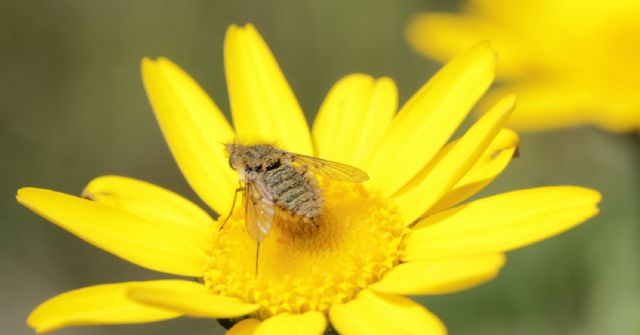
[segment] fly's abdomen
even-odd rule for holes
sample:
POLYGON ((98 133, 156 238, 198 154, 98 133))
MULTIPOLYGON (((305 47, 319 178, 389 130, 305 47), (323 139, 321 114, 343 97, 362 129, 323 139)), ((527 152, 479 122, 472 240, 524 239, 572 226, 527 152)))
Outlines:
POLYGON ((276 204, 295 216, 301 217, 308 220, 315 221, 321 213, 322 205, 322 199, 320 191, 313 177, 305 173, 305 169, 283 164, 277 168, 266 172, 264 178, 265 183, 270 189, 274 197, 276 204))

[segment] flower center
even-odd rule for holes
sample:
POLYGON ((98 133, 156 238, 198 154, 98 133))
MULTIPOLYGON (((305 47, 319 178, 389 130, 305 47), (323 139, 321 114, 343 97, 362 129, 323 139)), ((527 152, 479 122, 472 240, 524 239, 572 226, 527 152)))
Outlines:
MULTIPOLYGON (((322 189, 324 201, 323 213, 317 222, 318 226, 306 234, 291 234, 288 228, 276 222, 265 240, 260 243, 257 274, 256 269, 256 255, 257 243, 246 233, 243 210, 239 207, 221 231, 213 231, 209 260, 203 276, 205 283, 213 294, 235 297, 250 303, 259 303, 262 307, 256 315, 263 319, 282 312, 303 313, 312 310, 326 312, 331 305, 343 303, 353 299, 360 290, 381 279, 384 273, 399 263, 402 237, 409 231, 404 226, 395 204, 392 200, 366 189, 362 185, 330 181, 319 178, 319 185, 322 189)), ((304 221, 299 219, 299 224, 312 224, 304 221)))

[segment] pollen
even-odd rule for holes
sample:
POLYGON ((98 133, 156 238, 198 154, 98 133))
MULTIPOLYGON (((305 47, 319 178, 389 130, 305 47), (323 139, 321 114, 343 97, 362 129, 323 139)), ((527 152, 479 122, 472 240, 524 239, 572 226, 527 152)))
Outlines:
MULTIPOLYGON (((344 303, 354 298, 359 291, 382 278, 385 273, 399 263, 402 250, 402 239, 408 231, 404 226, 394 201, 359 184, 344 183, 320 179, 318 184, 322 190, 324 201, 323 211, 316 226, 306 234, 290 234, 283 225, 276 222, 266 239, 260 244, 256 270, 256 255, 257 243, 246 233, 243 208, 237 209, 221 231, 212 231, 209 257, 203 277, 207 287, 213 294, 235 297, 250 303, 256 303, 262 306, 255 316, 262 319, 281 313, 303 313, 309 311, 326 312, 331 305, 344 303)), ((301 220, 299 224, 311 224, 301 220)))

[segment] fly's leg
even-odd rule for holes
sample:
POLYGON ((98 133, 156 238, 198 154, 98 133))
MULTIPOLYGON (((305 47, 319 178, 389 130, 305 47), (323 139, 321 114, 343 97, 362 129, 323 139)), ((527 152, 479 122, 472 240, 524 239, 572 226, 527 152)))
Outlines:
POLYGON ((258 274, 259 256, 260 246, 260 242, 257 242, 256 255, 255 272, 255 276, 257 279, 258 274))
POLYGON ((226 223, 230 218, 232 214, 235 207, 236 200, 239 192, 243 191, 246 189, 243 187, 239 187, 235 190, 232 204, 232 206, 229 212, 229 213, 223 222, 219 229, 219 231, 221 231, 226 223))

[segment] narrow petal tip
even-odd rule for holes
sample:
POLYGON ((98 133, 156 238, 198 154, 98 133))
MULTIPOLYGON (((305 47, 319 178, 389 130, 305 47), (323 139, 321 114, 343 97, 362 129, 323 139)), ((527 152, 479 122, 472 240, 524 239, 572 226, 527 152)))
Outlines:
POLYGON ((23 195, 26 190, 30 188, 27 187, 24 187, 17 190, 16 195, 16 199, 19 203, 23 204, 23 195))
POLYGON ((141 71, 143 74, 151 69, 155 62, 155 60, 150 57, 146 56, 142 58, 140 62, 140 67, 141 71))
POLYGON ((491 57, 494 61, 497 60, 498 54, 493 50, 492 43, 488 40, 482 40, 470 45, 467 49, 465 53, 472 54, 478 54, 483 55, 487 57, 491 57))
POLYGON ((253 24, 249 23, 245 23, 245 24, 230 24, 226 31, 226 38, 229 38, 233 34, 251 32, 257 32, 253 24))
POLYGON ((478 67, 485 68, 492 82, 495 77, 497 68, 498 56, 492 47, 491 42, 484 40, 486 41, 481 41, 474 44, 465 49, 450 61, 452 64, 454 60, 459 59, 461 64, 465 64, 463 68, 470 69, 473 67, 478 67))
POLYGON ((593 204, 597 209, 597 205, 602 201, 602 196, 600 192, 596 190, 590 188, 579 186, 558 186, 558 188, 564 188, 567 193, 567 198, 573 198, 580 201, 584 203, 584 205, 593 204))
POLYGON ((51 332, 59 329, 63 327, 61 325, 51 324, 43 324, 35 317, 34 316, 34 310, 28 317, 26 321, 26 325, 33 329, 36 333, 37 334, 43 334, 51 332))
POLYGON ((32 202, 33 198, 43 194, 43 192, 46 192, 50 190, 33 187, 24 187, 17 190, 16 199, 21 205, 31 208, 30 203, 32 202))

